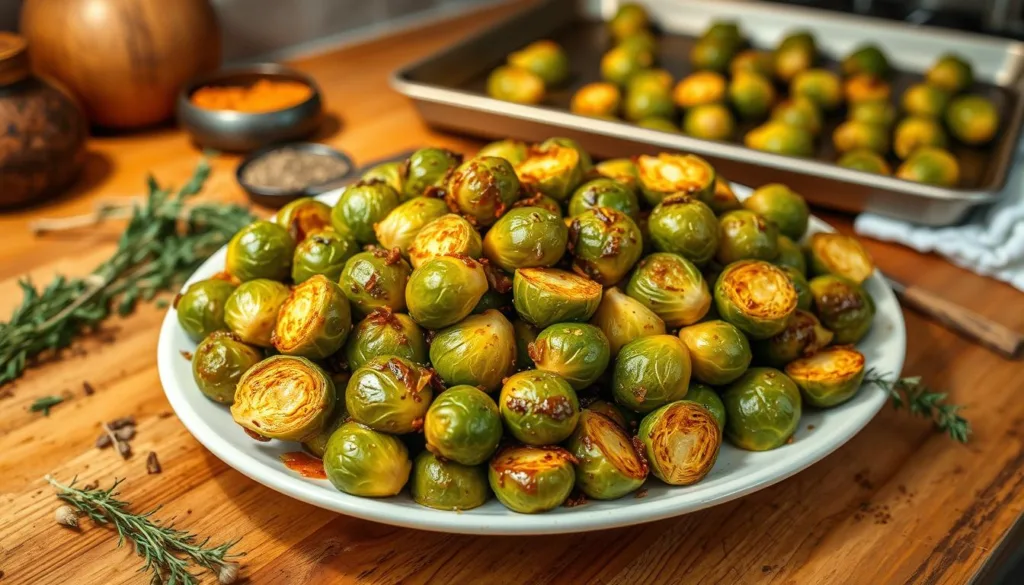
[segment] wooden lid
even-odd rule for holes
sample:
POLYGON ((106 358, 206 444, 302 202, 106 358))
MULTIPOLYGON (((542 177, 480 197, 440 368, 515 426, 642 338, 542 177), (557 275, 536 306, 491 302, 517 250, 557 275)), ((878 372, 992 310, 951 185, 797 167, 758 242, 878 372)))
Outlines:
POLYGON ((22 36, 12 33, 0 31, 0 86, 8 85, 28 77, 30 71, 27 50, 27 43, 22 36))

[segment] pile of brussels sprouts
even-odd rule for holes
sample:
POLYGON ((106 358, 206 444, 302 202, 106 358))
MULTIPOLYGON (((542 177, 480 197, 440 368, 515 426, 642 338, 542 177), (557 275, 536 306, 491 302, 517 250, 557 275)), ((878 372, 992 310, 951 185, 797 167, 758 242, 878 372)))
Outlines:
POLYGON ((616 499, 640 488, 651 474, 670 486, 697 483, 714 467, 723 438, 742 449, 762 451, 781 447, 791 439, 806 404, 820 409, 843 403, 857 392, 865 371, 865 358, 853 347, 870 329, 875 305, 861 284, 873 273, 872 261, 855 239, 827 232, 805 237, 810 213, 802 197, 781 184, 764 185, 742 204, 712 166, 698 156, 666 153, 597 163, 571 139, 554 138, 532 145, 509 140, 491 143, 469 160, 440 148, 422 148, 400 163, 383 163, 343 190, 335 206, 302 198, 283 208, 273 221, 257 221, 235 235, 228 246, 224 273, 193 284, 176 300, 177 320, 198 346, 191 360, 195 381, 202 394, 229 407, 233 418, 253 439, 295 441, 322 460, 330 483, 349 495, 389 497, 408 487, 415 502, 441 510, 467 510, 483 504, 492 494, 512 511, 530 513, 557 508, 575 490, 592 499, 616 499))

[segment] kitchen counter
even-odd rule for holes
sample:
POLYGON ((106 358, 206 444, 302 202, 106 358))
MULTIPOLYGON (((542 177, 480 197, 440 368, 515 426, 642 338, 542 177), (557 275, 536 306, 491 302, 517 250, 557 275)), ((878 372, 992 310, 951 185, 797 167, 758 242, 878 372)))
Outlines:
MULTIPOLYGON (((161 389, 156 366, 157 331, 165 311, 145 304, 136 313, 77 343, 60 358, 31 368, 0 403, 0 583, 100 585, 149 582, 136 571, 141 562, 129 547, 117 549, 115 533, 84 520, 79 532, 58 526, 52 517, 58 502, 43 475, 109 485, 113 477, 126 478, 120 490, 136 512, 162 505, 159 515, 217 542, 240 539, 244 575, 253 583, 637 583, 957 584, 989 581, 1019 535, 1010 534, 1024 512, 1024 366, 1001 358, 910 312, 905 314, 909 341, 905 375, 919 375, 963 406, 975 432, 965 447, 934 431, 929 422, 887 407, 856 437, 821 462, 783 482, 733 502, 677 518, 624 529, 546 537, 485 537, 436 534, 387 526, 327 512, 276 493, 234 471, 202 447, 174 417, 161 389), (130 461, 93 447, 101 422, 130 414, 140 421, 130 461), (66 393, 71 397, 46 416, 27 409, 40 396, 66 393), (149 450, 158 453, 164 471, 148 476, 145 461, 149 450)), ((147 172, 165 183, 182 184, 201 155, 185 135, 170 127, 140 133, 93 138, 84 177, 69 195, 34 208, 0 215, 0 315, 8 315, 22 297, 16 281, 28 273, 36 284, 48 282, 55 273, 82 274, 113 250, 119 225, 34 237, 27 228, 33 219, 86 213, 102 198, 142 193, 147 172)), ((293 61, 321 83, 332 118, 318 138, 350 152, 362 163, 428 143, 471 153, 479 142, 434 133, 422 125, 410 103, 387 87, 389 72, 509 13, 509 7, 500 7, 396 36, 293 61)), ((869 241, 864 242, 882 270, 1018 329, 1024 329, 1024 296, 1011 288, 898 246, 869 241)), ((217 156, 203 198, 244 201, 233 175, 237 157, 217 156)), ((850 217, 819 213, 845 233, 851 230, 850 217)))

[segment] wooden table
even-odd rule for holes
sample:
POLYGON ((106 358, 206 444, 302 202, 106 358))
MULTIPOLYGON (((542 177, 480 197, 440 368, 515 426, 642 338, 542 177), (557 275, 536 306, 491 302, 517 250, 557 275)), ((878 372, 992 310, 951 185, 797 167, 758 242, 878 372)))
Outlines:
MULTIPOLYGON (((124 476, 123 495, 139 510, 162 504, 161 516, 215 540, 241 539, 239 548, 248 551, 243 570, 253 583, 628 583, 882 583, 959 584, 987 574, 986 563, 1000 554, 1004 538, 1024 511, 1024 370, 911 313, 906 314, 909 342, 905 374, 918 374, 965 406, 976 433, 966 447, 935 433, 929 423, 887 407, 865 430, 831 456, 787 481, 736 501, 682 517, 630 528, 564 536, 483 538, 429 533, 386 526, 331 513, 280 495, 240 475, 205 450, 173 416, 161 389, 156 367, 157 330, 164 312, 149 304, 128 318, 112 320, 111 334, 86 338, 62 359, 31 369, 0 402, 0 567, 3 583, 110 584, 148 582, 135 571, 140 562, 129 548, 117 549, 112 532, 86 523, 80 534, 54 524, 57 502, 42 476, 108 483, 124 476), (140 420, 134 458, 124 462, 112 451, 92 448, 101 421, 132 414, 140 420), (72 397, 46 417, 27 408, 37 397, 68 392, 72 397), (145 455, 156 450, 164 467, 161 475, 146 475, 145 455), (91 396, 82 391, 85 380, 96 389, 91 396)), ((178 185, 188 177, 200 154, 184 135, 172 128, 91 140, 89 165, 79 187, 63 198, 29 210, 0 215, 0 314, 7 315, 21 298, 15 281, 26 274, 43 283, 56 273, 81 274, 111 253, 118 227, 35 238, 27 230, 31 219, 86 213, 99 197, 141 193, 146 172, 178 185)), ((498 8, 384 40, 298 60, 294 64, 320 81, 335 121, 321 138, 366 161, 430 143, 472 153, 477 143, 427 130, 406 100, 387 89, 386 77, 394 68, 508 14, 508 8, 498 8)), ((865 243, 883 270, 1018 329, 1024 329, 1024 294, 901 247, 869 241, 865 243)), ((237 158, 220 157, 204 197, 243 201, 232 174, 237 158)), ((843 231, 850 231, 850 218, 821 213, 843 231)))

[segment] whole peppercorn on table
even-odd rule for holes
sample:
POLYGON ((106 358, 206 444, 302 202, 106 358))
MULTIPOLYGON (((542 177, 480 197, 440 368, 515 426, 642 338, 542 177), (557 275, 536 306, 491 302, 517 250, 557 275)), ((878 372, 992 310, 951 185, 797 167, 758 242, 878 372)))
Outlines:
MULTIPOLYGON (((24 377, 0 390, 0 580, 4 583, 144 583, 134 552, 116 548, 116 534, 82 518, 78 532, 54 522, 59 503, 43 476, 108 486, 114 477, 125 478, 120 496, 140 512, 161 504, 160 518, 175 518, 177 526, 220 542, 240 539, 242 574, 253 583, 345 582, 376 583, 681 583, 983 583, 993 578, 1020 537, 1013 529, 1024 513, 1022 364, 1004 360, 909 312, 905 314, 909 343, 905 373, 949 392, 951 401, 963 405, 975 431, 966 447, 934 432, 929 422, 886 407, 860 434, 829 457, 785 482, 730 503, 673 519, 623 529, 547 537, 475 537, 427 533, 371 523, 327 512, 273 492, 232 470, 199 445, 172 414, 158 382, 155 358, 158 328, 166 310, 144 303, 135 313, 78 342, 63 357, 29 369, 24 377), (93 445, 103 422, 133 415, 138 423, 129 460, 93 445), (51 394, 65 398, 45 415, 28 406, 51 394), (159 453, 160 473, 147 473, 148 452, 159 453)), ((6 316, 22 299, 16 280, 27 274, 40 284, 58 274, 79 275, 110 255, 121 225, 34 237, 28 227, 35 219, 88 213, 99 199, 138 193, 147 171, 163 182, 180 185, 190 176, 199 154, 183 133, 169 129, 148 133, 92 139, 84 177, 74 191, 52 203, 0 216, 6 246, 0 254, 0 303, 6 316)), ((368 161, 427 144, 472 154, 481 143, 426 130, 407 101, 387 90, 387 76, 396 66, 488 25, 515 9, 503 6, 385 39, 296 61, 292 65, 318 79, 330 113, 344 122, 326 126, 321 139, 368 161)), ((1012 289, 902 248, 865 240, 864 245, 883 271, 1020 330, 1024 326, 1024 297, 1012 289)), ((232 174, 238 159, 225 156, 212 160, 213 170, 202 199, 244 201, 232 174)), ((850 218, 817 212, 842 232, 850 232, 850 218)))

